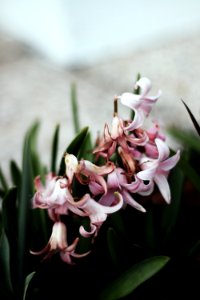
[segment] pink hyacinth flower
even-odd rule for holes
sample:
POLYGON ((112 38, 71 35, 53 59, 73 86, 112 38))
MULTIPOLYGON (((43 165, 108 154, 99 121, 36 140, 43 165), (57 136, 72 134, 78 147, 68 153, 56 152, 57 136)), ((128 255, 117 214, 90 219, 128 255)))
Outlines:
POLYGON ((141 159, 140 164, 142 171, 138 172, 137 174, 138 178, 139 178, 145 181, 154 181, 157 185, 163 197, 167 203, 170 203, 171 199, 171 194, 167 178, 170 170, 176 165, 180 158, 180 151, 178 150, 174 156, 170 157, 169 156, 170 152, 168 147, 164 141, 160 139, 156 138, 155 141, 157 147, 158 153, 158 157, 157 159, 153 159, 145 157, 146 158, 141 159))
POLYGON ((139 95, 131 93, 123 93, 119 98, 122 104, 134 110, 135 115, 133 120, 126 128, 127 130, 131 130, 136 129, 142 126, 145 118, 146 117, 148 116, 155 102, 157 101, 161 94, 161 91, 159 90, 157 95, 155 96, 148 96, 148 92, 150 91, 151 87, 151 82, 148 78, 144 77, 142 77, 137 81, 135 85, 135 89, 140 88, 140 93, 139 95))
POLYGON ((79 240, 79 238, 76 238, 71 245, 68 245, 67 240, 67 229, 64 223, 60 222, 55 222, 57 223, 54 223, 51 236, 47 244, 42 250, 38 251, 30 251, 30 253, 36 255, 40 255, 45 254, 44 260, 45 259, 51 257, 51 255, 55 253, 55 252, 59 252, 62 260, 69 264, 73 264, 71 257, 71 256, 78 257, 82 257, 88 254, 88 252, 83 254, 79 254, 75 253, 75 250, 79 240))

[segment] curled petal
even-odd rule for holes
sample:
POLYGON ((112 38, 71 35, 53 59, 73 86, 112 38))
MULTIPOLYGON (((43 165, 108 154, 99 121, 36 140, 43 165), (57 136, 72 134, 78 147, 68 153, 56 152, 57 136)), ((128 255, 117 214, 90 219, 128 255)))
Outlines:
POLYGON ((138 87, 140 88, 140 92, 141 96, 146 95, 150 90, 152 86, 151 81, 148 79, 150 78, 142 77, 135 83, 135 89, 139 88, 138 87))
POLYGON ((158 155, 159 153, 158 160, 161 161, 162 161, 168 158, 170 153, 169 148, 166 143, 162 140, 158 138, 156 138, 155 141, 156 145, 158 149, 158 155))
POLYGON ((97 226, 93 224, 90 225, 91 229, 90 231, 85 230, 85 228, 81 225, 79 229, 79 232, 83 237, 88 238, 94 235, 97 229, 97 226))
POLYGON ((94 164, 89 161, 85 160, 82 160, 80 163, 80 169, 83 174, 89 175, 91 174, 104 175, 109 173, 112 172, 115 167, 114 163, 110 162, 108 162, 104 165, 102 166, 98 166, 94 164))

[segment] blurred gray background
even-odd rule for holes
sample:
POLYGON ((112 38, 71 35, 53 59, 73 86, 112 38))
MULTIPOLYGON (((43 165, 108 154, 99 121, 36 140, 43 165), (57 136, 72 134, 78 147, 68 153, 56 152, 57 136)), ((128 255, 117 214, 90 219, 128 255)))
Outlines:
MULTIPOLYGON (((180 99, 184 99, 198 120, 200 107, 200 1, 194 0, 177 0, 171 1, 145 0, 137 1, 125 0, 121 1, 63 0, 0 0, 0 165, 7 174, 10 159, 14 159, 21 164, 21 152, 24 135, 30 125, 36 120, 41 120, 41 125, 39 139, 39 147, 43 161, 49 164, 51 140, 55 126, 59 123, 61 127, 61 132, 59 148, 60 156, 74 135, 73 128, 70 101, 70 87, 72 83, 76 83, 77 89, 81 127, 89 126, 95 140, 98 131, 103 131, 104 122, 111 122, 113 106, 113 97, 124 92, 132 91, 134 82, 138 73, 151 79, 153 85, 151 94, 156 94, 158 89, 162 89, 162 95, 153 110, 150 119, 159 121, 163 130, 172 125, 176 125, 186 129, 193 129, 192 125, 180 99)), ((175 148, 173 141, 169 140, 175 148)))

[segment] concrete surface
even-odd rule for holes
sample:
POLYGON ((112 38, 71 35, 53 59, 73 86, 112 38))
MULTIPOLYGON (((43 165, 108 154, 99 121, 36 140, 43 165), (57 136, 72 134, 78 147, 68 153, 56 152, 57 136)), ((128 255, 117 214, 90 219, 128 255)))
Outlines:
MULTIPOLYGON (((80 118, 82 127, 89 126, 95 140, 97 132, 103 130, 104 122, 110 122, 112 118, 113 100, 114 95, 128 91, 132 91, 134 81, 138 72, 142 75, 150 78, 153 85, 151 94, 155 94, 158 89, 162 89, 162 95, 153 110, 150 119, 157 119, 164 130, 172 124, 187 129, 193 128, 190 120, 181 101, 181 97, 188 104, 198 120, 200 107, 200 31, 193 35, 185 38, 171 40, 169 44, 151 45, 148 51, 144 49, 113 60, 99 62, 98 64, 80 69, 67 69, 54 66, 27 47, 14 40, 1 34, 0 39, 0 165, 8 176, 8 167, 10 159, 15 159, 20 165, 21 157, 22 143, 25 133, 34 120, 39 119, 41 123, 39 139, 39 147, 43 161, 48 165, 50 158, 50 149, 53 130, 58 122, 61 126, 61 131, 59 152, 60 156, 74 135, 73 131, 70 101, 70 86, 72 82, 76 82, 78 97, 80 118)), ((125 114, 125 110, 120 107, 119 111, 125 114)))

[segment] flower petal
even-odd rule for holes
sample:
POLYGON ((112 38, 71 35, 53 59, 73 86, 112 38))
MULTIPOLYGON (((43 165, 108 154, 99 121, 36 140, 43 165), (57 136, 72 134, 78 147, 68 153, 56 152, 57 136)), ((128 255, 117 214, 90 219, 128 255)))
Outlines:
POLYGON ((163 197, 168 204, 171 202, 171 194, 169 186, 167 179, 165 175, 160 175, 160 174, 155 176, 154 180, 158 187, 163 197))

